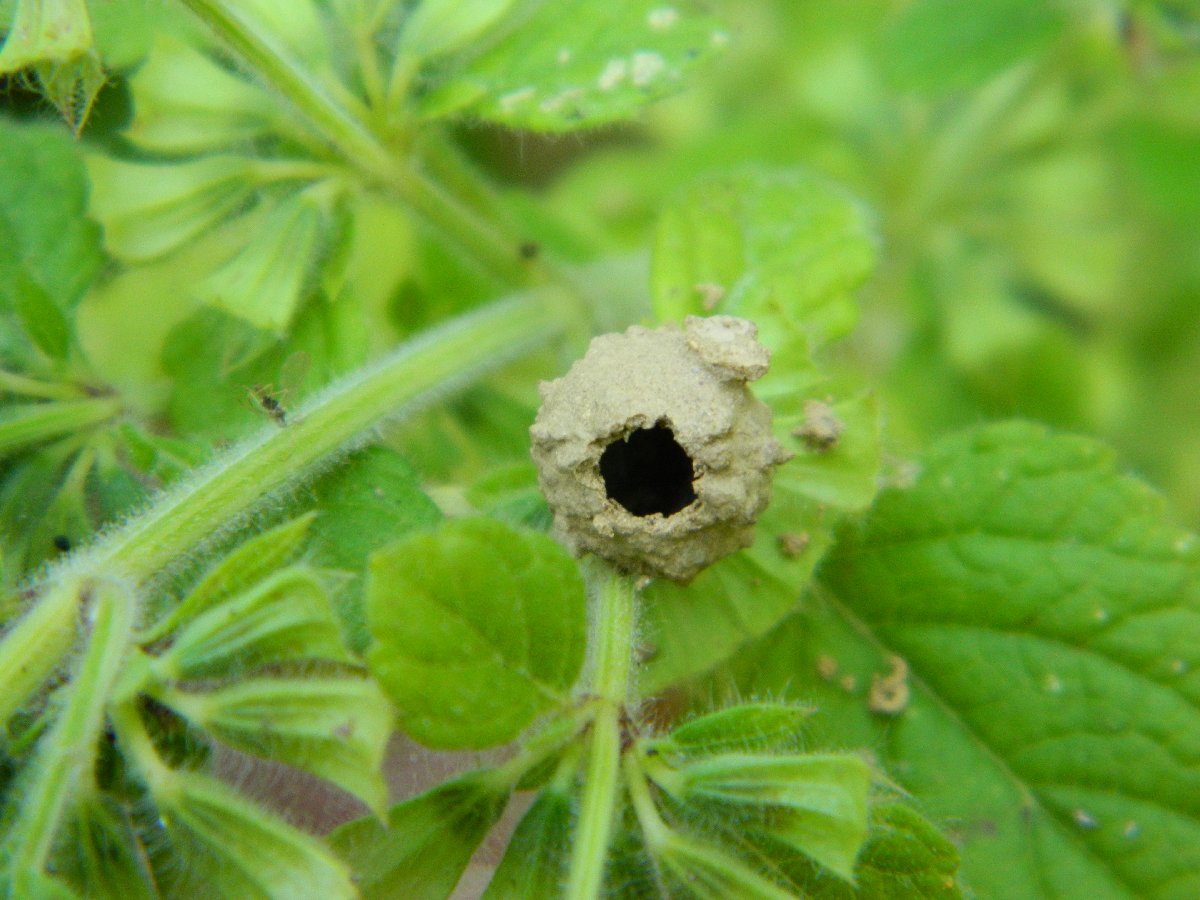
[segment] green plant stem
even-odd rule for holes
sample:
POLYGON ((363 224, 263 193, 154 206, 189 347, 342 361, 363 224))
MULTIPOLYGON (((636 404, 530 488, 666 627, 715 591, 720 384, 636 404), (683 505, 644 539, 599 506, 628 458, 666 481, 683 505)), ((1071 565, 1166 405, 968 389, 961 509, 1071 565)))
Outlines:
POLYGON ((342 159, 371 181, 388 189, 417 214, 466 249, 512 286, 529 283, 529 267, 522 265, 516 251, 516 241, 506 240, 437 186, 404 163, 354 113, 350 111, 267 31, 227 0, 179 0, 200 20, 249 68, 275 90, 284 96, 342 159))
POLYGON ((670 830, 662 820, 654 803, 642 764, 642 760, 635 754, 625 754, 622 766, 626 784, 634 810, 647 845, 652 849, 662 844, 669 836, 670 830))
POLYGON ((75 638, 75 612, 79 604, 83 585, 79 579, 66 579, 54 585, 17 623, 0 644, 0 724, 7 722, 31 694, 38 689, 67 653, 75 638))
POLYGON ((354 445, 371 428, 411 412, 557 336, 563 328, 564 298, 530 293, 484 307, 434 329, 404 345, 377 363, 334 384, 291 415, 285 428, 272 423, 163 496, 158 503, 79 557, 78 564, 89 568, 112 566, 138 583, 144 581, 236 523, 269 495, 307 475, 335 454, 354 445))
POLYGON ((16 373, 0 370, 0 392, 49 400, 76 400, 86 395, 83 390, 76 385, 64 382, 47 382, 16 373))
POLYGON ((591 631, 595 642, 591 687, 596 707, 591 729, 579 821, 574 841, 566 895, 569 900, 592 900, 599 896, 620 786, 621 720, 627 703, 633 654, 637 595, 632 579, 604 566, 601 570, 591 631))
POLYGON ((37 758, 31 768, 36 774, 23 798, 21 810, 10 834, 12 870, 16 872, 39 872, 44 869, 63 811, 75 788, 93 767, 102 728, 106 703, 119 674, 132 635, 135 607, 132 591, 119 584, 110 582, 84 585, 84 592, 90 595, 90 603, 84 603, 84 615, 90 619, 90 636, 87 648, 70 683, 66 701, 56 723, 38 745, 37 758))
POLYGON ((122 404, 119 398, 110 397, 55 401, 22 405, 9 410, 10 414, 0 425, 0 456, 40 444, 59 436, 72 434, 113 418, 121 412, 122 404))
POLYGON ((390 181, 395 175, 395 160, 365 127, 333 98, 308 67, 292 57, 269 30, 263 28, 228 0, 180 0, 181 4, 207 25, 218 38, 258 75, 290 101, 303 116, 345 159, 353 161, 358 168, 384 181, 390 181))

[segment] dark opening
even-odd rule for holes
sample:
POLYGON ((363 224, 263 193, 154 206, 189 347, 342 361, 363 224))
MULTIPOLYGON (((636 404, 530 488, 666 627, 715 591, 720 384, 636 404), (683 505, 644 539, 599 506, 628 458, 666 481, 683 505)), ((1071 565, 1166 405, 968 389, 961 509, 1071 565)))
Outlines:
POLYGON ((674 438, 672 430, 660 421, 651 428, 638 429, 623 440, 617 440, 607 446, 600 457, 599 466, 608 496, 636 516, 646 516, 656 513, 669 516, 687 507, 697 498, 692 484, 695 476, 691 459, 674 438))

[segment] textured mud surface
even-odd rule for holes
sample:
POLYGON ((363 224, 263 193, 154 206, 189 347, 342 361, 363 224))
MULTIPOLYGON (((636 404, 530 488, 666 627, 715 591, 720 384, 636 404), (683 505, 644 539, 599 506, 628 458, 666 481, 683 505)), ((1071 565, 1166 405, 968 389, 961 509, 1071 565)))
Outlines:
POLYGON ((543 403, 530 434, 542 489, 555 516, 556 533, 577 553, 592 552, 634 573, 686 582, 712 562, 753 542, 753 524, 769 501, 772 471, 790 456, 772 437, 770 409, 751 394, 747 384, 767 372, 769 352, 757 342, 754 324, 731 316, 689 317, 683 329, 630 327, 625 333, 600 336, 562 378, 541 385, 543 403))

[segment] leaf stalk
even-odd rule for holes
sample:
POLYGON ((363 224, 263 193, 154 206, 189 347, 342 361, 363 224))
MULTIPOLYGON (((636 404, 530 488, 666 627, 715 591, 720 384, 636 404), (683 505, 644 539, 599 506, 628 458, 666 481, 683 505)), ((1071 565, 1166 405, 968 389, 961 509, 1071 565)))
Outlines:
POLYGON ((621 725, 627 706, 634 647, 637 592, 632 578, 598 564, 596 603, 591 632, 596 640, 591 685, 596 710, 592 721, 584 781, 584 790, 577 830, 573 846, 566 894, 567 900, 593 900, 600 895, 606 859, 620 787, 621 725))

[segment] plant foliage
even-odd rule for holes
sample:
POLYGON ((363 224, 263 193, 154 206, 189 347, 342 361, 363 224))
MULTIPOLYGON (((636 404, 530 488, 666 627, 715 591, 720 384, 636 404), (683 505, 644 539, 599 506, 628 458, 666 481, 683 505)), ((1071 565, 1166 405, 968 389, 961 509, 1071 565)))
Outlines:
POLYGON ((22 897, 446 897, 471 881, 494 898, 718 898, 1189 897, 1200 894, 1200 452, 1200 247, 1200 17, 1175 2, 624 0, 0 0, 0 894, 22 897), (755 388, 788 452, 752 543, 683 584, 642 583, 557 543, 527 450, 541 380, 557 377, 598 333, 713 314, 751 319, 772 363, 755 388), (396 792, 396 731, 424 769, 419 787, 396 792), (442 762, 444 749, 483 753, 475 770, 442 762))

